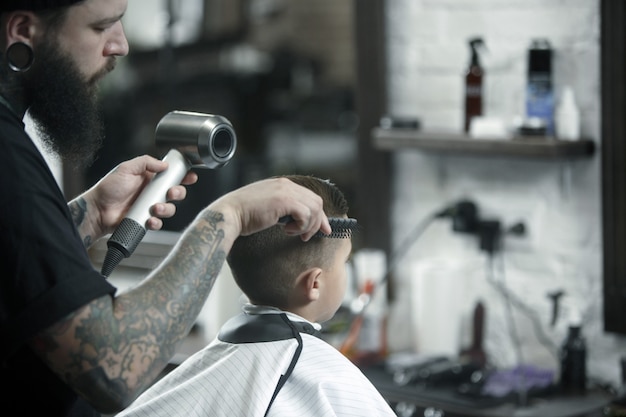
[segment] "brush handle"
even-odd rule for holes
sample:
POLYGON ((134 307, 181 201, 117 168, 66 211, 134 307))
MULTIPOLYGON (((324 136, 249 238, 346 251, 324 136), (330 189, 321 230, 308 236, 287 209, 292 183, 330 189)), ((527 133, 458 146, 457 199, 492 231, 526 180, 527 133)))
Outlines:
POLYGON ((283 225, 285 225, 294 221, 295 221, 291 215, 287 215, 280 218, 279 217, 278 224, 283 225))
MULTIPOLYGON (((328 220, 331 227, 331 233, 327 235, 319 231, 313 237, 340 238, 347 238, 351 236, 352 231, 357 230, 357 220, 352 218, 345 218, 329 217, 328 220)), ((295 221, 291 215, 287 215, 282 217, 278 219, 278 224, 285 225, 291 222, 295 221)))

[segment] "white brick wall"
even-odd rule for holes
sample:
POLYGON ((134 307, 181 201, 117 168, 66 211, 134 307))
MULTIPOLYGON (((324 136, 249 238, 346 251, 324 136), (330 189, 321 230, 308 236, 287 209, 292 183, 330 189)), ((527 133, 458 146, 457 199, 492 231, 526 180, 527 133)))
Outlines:
MULTIPOLYGON (((514 308, 514 320, 519 334, 522 362, 558 370, 556 347, 565 336, 566 322, 563 315, 554 327, 550 327, 551 304, 546 294, 557 289, 564 289, 563 308, 574 305, 582 311, 588 346, 589 377, 616 384, 619 380, 618 359, 626 350, 626 338, 604 333, 602 329, 602 261, 600 155, 571 162, 553 162, 499 158, 440 156, 413 151, 396 153, 392 231, 395 244, 400 244, 413 225, 435 210, 463 198, 470 198, 477 203, 483 218, 501 220, 506 227, 519 220, 525 221, 529 234, 526 238, 506 238, 504 251, 496 260, 497 280, 503 280, 515 298, 523 301, 523 307, 514 308), (538 321, 545 340, 541 342, 525 309, 538 321)), ((479 35, 484 37, 488 51, 482 58, 485 74, 484 114, 509 120, 523 112, 527 49, 532 38, 548 37, 554 49, 554 82, 557 95, 565 84, 573 86, 581 110, 583 135, 600 142, 599 1, 582 0, 389 0, 387 10, 390 114, 420 117, 424 129, 461 130, 463 118, 463 73, 469 61, 468 38, 479 35)), ((462 292, 456 299, 429 293, 428 301, 462 308, 462 318, 438 317, 431 320, 433 327, 442 326, 449 331, 459 320, 464 326, 461 343, 466 344, 470 313, 476 299, 484 300, 487 310, 486 346, 492 362, 501 366, 514 366, 518 361, 502 296, 487 282, 486 255, 480 251, 475 237, 453 234, 449 220, 437 220, 425 233, 398 268, 396 276, 401 288, 411 288, 411 283, 430 266, 440 266, 441 259, 454 260, 462 292)), ((415 300, 425 300, 422 295, 400 290, 391 311, 390 324, 390 345, 393 350, 420 349, 419 333, 413 325, 409 333, 402 320, 419 310, 415 300)), ((432 335, 432 328, 423 331, 432 335)))

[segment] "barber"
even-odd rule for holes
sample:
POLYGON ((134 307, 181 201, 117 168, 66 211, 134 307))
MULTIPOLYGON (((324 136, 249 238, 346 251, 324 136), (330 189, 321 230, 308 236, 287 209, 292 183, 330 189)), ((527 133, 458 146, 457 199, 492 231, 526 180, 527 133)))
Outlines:
MULTIPOLYGON (((67 164, 90 162, 99 148, 103 130, 96 104, 98 81, 114 68, 116 57, 128 54, 128 45, 121 22, 128 0, 2 0, 0 7, 0 274, 0 348, 1 410, 18 410, 20 415, 55 416, 88 416, 121 411, 159 375, 191 328, 207 298, 235 238, 273 226, 281 216, 290 215, 296 220, 285 227, 286 234, 300 235, 305 242, 318 231, 331 232, 319 196, 285 179, 264 180, 242 187, 216 200, 197 215, 166 259, 136 287, 122 294, 91 265, 86 248, 115 229, 140 192, 155 174, 167 169, 167 163, 146 155, 121 163, 89 190, 67 203, 46 163, 26 131, 23 119, 27 111, 45 145, 67 164)), ((180 184, 168 190, 168 202, 153 205, 147 227, 153 231, 162 228, 162 219, 175 215, 174 201, 185 199, 185 186, 197 182, 197 176, 191 171, 180 184)))

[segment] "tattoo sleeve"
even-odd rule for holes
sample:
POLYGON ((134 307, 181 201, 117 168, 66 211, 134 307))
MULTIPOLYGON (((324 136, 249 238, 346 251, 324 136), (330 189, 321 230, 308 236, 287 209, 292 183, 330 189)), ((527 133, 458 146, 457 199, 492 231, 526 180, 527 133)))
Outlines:
POLYGON ((89 247, 93 242, 93 237, 89 234, 84 233, 86 226, 84 223, 87 213, 87 206, 86 202, 83 197, 78 197, 69 203, 68 205, 73 221, 81 236, 85 247, 89 247))
MULTIPOLYGON (((207 210, 201 214, 183 234, 171 253, 154 272, 133 289, 113 299, 107 296, 95 300, 62 322, 56 324, 34 341, 32 345, 57 373, 100 410, 111 410, 126 405, 131 401, 156 378, 172 357, 181 340, 188 334, 207 298, 223 266, 228 249, 223 228, 224 216, 207 210)), ((80 212, 80 204, 76 204, 74 208, 80 212)))

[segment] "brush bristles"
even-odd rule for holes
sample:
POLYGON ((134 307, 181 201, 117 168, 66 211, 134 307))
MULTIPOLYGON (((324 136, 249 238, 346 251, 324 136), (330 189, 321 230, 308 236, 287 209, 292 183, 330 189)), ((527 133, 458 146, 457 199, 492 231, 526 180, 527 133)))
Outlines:
POLYGON ((328 236, 320 231, 314 237, 332 238, 339 239, 351 238, 352 232, 358 228, 358 224, 356 219, 352 218, 328 218, 332 231, 328 236))

